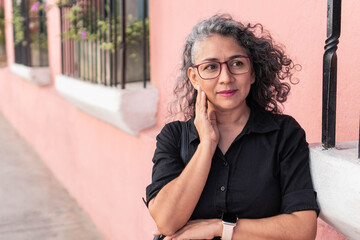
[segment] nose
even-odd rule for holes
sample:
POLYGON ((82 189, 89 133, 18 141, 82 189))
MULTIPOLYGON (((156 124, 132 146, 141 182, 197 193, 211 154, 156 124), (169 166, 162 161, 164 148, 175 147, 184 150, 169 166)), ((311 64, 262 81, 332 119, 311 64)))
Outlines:
POLYGON ((232 73, 230 72, 226 63, 226 62, 222 63, 221 64, 221 70, 218 81, 220 82, 218 83, 226 84, 231 82, 234 81, 234 77, 232 73))

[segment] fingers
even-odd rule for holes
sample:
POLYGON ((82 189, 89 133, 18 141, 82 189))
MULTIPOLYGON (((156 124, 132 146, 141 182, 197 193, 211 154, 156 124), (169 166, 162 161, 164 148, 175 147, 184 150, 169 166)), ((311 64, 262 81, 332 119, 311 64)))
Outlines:
POLYGON ((201 104, 204 110, 204 112, 207 112, 207 97, 204 91, 201 90, 201 104))
POLYGON ((216 235, 214 230, 215 228, 221 220, 217 219, 201 219, 197 220, 189 221, 184 227, 177 231, 174 235, 166 237, 165 240, 171 240, 198 239, 213 239, 216 235))
POLYGON ((198 111, 200 107, 201 95, 201 90, 200 86, 197 87, 197 91, 196 104, 195 102, 196 107, 195 110, 198 111))
POLYGON ((197 95, 196 104, 196 112, 199 114, 205 114, 207 111, 207 98, 205 92, 203 91, 202 90, 200 86, 199 85, 197 91, 198 91, 197 95))
POLYGON ((200 141, 204 141, 211 144, 211 146, 216 146, 219 139, 219 132, 217 126, 215 112, 208 103, 207 97, 204 91, 198 85, 197 92, 195 111, 195 118, 194 123, 197 130, 199 134, 200 141), (211 143, 216 143, 215 145, 211 143))
POLYGON ((196 104, 199 105, 201 98, 201 87, 199 86, 197 86, 196 90, 197 88, 197 91, 196 104))

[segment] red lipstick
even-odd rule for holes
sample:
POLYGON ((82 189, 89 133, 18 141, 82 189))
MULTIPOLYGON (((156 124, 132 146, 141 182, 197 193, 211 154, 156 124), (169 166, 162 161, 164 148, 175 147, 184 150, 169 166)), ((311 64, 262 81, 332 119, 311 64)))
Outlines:
POLYGON ((234 95, 238 90, 222 90, 224 91, 220 91, 216 93, 224 97, 230 97, 234 95))

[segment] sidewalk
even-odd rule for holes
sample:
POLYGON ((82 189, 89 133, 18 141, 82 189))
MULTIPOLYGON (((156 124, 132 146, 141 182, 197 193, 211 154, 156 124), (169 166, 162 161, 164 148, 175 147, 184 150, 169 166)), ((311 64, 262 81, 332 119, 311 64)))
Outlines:
POLYGON ((93 224, 61 185, 55 179, 33 150, 19 136, 0 112, 0 240, 104 240, 93 224))

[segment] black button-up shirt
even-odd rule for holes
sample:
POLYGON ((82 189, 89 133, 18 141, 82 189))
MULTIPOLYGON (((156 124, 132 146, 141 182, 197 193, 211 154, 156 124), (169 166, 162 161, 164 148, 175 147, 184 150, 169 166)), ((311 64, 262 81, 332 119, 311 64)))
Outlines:
MULTIPOLYGON (((285 115, 279 115, 257 109, 251 109, 250 117, 243 130, 232 143, 225 155, 217 148, 212 159, 212 163, 208 178, 198 203, 190 219, 200 219, 221 218, 222 212, 229 212, 236 213, 238 218, 248 218, 253 219, 273 216, 283 213, 290 213, 303 210, 315 210, 319 215, 319 210, 316 200, 316 193, 314 192, 309 168, 309 151, 304 131, 292 117, 285 115)), ((187 121, 189 131, 189 151, 184 163, 180 156, 181 123, 177 121, 167 124, 157 137, 157 147, 153 159, 154 165, 152 175, 152 183, 146 188, 147 202, 153 198, 164 186, 180 174, 195 152, 200 141, 193 118, 187 121)))

